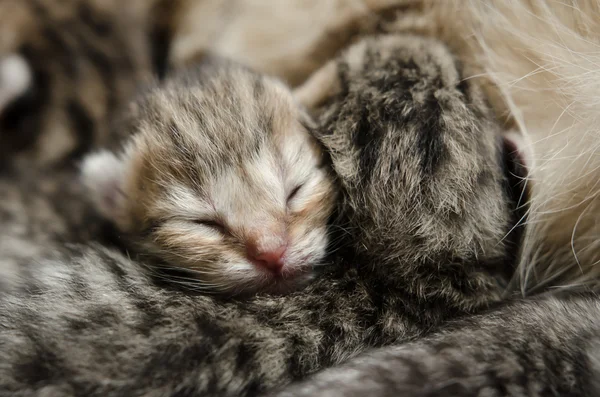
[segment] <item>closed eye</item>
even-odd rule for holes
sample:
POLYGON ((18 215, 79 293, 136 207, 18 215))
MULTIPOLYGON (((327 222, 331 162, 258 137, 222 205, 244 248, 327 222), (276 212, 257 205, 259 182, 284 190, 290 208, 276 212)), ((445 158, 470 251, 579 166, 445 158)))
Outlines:
POLYGON ((199 225, 213 229, 223 234, 227 233, 227 230, 225 226, 217 221, 204 219, 199 219, 192 221, 195 223, 199 225))
POLYGON ((304 185, 298 185, 292 190, 288 196, 287 201, 288 203, 297 195, 299 191, 303 186, 304 185))

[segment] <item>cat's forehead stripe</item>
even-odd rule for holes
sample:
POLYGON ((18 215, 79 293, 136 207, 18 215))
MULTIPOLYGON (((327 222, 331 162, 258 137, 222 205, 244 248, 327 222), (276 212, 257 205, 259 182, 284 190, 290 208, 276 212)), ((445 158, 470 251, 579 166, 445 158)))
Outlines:
MULTIPOLYGON (((236 71, 235 76, 227 74, 213 76, 212 80, 182 88, 174 83, 170 89, 156 91, 141 104, 143 110, 139 124, 145 143, 141 153, 142 163, 147 164, 142 170, 148 180, 155 180, 168 188, 169 177, 194 188, 201 197, 206 196, 207 185, 213 184, 215 177, 221 177, 231 173, 238 174, 244 173, 251 159, 259 160, 261 167, 270 167, 276 169, 276 174, 262 175, 265 179, 260 184, 264 187, 272 183, 269 178, 284 182, 290 173, 285 168, 296 167, 295 173, 304 175, 307 171, 300 154, 308 147, 310 153, 316 150, 307 139, 308 129, 303 127, 303 122, 289 91, 275 80, 245 72, 236 71), (230 82, 235 77, 236 83, 230 82)), ((314 156, 309 155, 306 159, 313 166, 314 156)))

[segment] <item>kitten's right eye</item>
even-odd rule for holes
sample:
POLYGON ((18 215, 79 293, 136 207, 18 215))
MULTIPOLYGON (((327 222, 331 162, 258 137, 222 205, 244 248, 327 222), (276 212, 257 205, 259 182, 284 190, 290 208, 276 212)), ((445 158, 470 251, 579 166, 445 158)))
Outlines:
POLYGON ((199 219, 192 221, 195 223, 206 227, 211 228, 224 234, 228 231, 227 230, 224 225, 214 220, 199 219))
POLYGON ((304 185, 298 185, 291 191, 287 198, 287 202, 289 203, 298 193, 299 191, 303 186, 304 185))

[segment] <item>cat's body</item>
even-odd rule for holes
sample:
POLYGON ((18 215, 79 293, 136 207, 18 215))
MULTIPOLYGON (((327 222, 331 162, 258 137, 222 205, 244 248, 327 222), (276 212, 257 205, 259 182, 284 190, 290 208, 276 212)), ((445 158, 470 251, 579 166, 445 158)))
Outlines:
POLYGON ((457 397, 492 396, 536 397, 541 396, 561 396, 586 397, 597 396, 600 392, 600 301, 597 296, 569 296, 564 294, 508 303, 492 311, 453 322, 434 334, 403 345, 376 350, 355 358, 337 368, 324 371, 308 380, 275 395, 282 397, 299 397, 304 396, 343 397, 364 396, 381 397, 404 396, 453 396, 457 397))
MULTIPOLYGON (((416 32, 443 39, 460 57, 461 61, 473 68, 472 76, 489 72, 488 92, 498 116, 505 117, 508 113, 529 136, 530 167, 533 173, 528 183, 533 198, 529 215, 529 226, 514 287, 527 294, 535 290, 556 286, 577 287, 582 284, 595 286, 597 282, 597 155, 597 86, 598 8, 595 0, 572 2, 523 0, 490 2, 457 0, 444 2, 413 1, 394 21, 382 19, 383 30, 416 32)), ((597 332, 598 309, 595 299, 574 302, 558 298, 549 302, 536 301, 513 305, 488 315, 489 329, 482 331, 480 343, 472 350, 464 352, 465 339, 474 333, 480 319, 455 330, 441 341, 423 343, 431 348, 416 345, 399 348, 399 362, 394 373, 394 357, 386 362, 386 352, 373 357, 383 361, 360 369, 355 382, 339 371, 327 388, 307 389, 309 395, 330 392, 334 395, 376 394, 377 387, 383 387, 381 395, 448 395, 511 394, 518 395, 597 395, 597 389, 591 389, 589 381, 598 375, 590 374, 586 355, 588 336, 597 332), (447 362, 443 352, 440 356, 435 343, 447 347, 453 359, 447 362), (544 328, 530 323, 531 318, 539 320, 544 328), (379 379, 374 389, 368 379, 379 379), (428 384, 416 383, 415 379, 424 379, 428 384), (531 341, 534 347, 519 343, 531 341)), ((279 54, 272 53, 263 57, 271 60, 264 66, 284 76, 289 72, 291 81, 301 67, 313 67, 324 59, 317 53, 309 53, 294 62, 295 70, 286 69, 286 62, 277 62, 279 54)), ((314 48, 329 48, 331 54, 345 45, 334 32, 320 41, 333 46, 315 44, 314 48)), ((234 34, 226 38, 236 44, 242 58, 257 46, 252 41, 240 46, 234 34)), ((356 24, 337 26, 337 32, 356 30, 356 24)))
POLYGON ((510 219, 515 205, 506 189, 498 126, 491 122, 476 86, 461 79, 461 70, 447 49, 438 42, 410 35, 366 40, 338 59, 332 69, 341 89, 324 96, 324 102, 314 110, 318 118, 316 133, 330 153, 342 192, 341 211, 345 248, 333 253, 331 264, 304 290, 285 296, 257 296, 246 301, 222 301, 212 297, 192 295, 156 284, 142 262, 134 262, 118 252, 92 245, 70 245, 31 261, 18 269, 17 282, 0 300, 0 391, 6 395, 127 396, 255 395, 340 362, 372 346, 381 346, 412 339, 434 328, 445 319, 482 308, 499 299, 510 272, 505 263, 513 250, 504 238, 512 227, 510 219))
POLYGON ((16 171, 0 175, 0 267, 5 276, 0 281, 0 288, 9 288, 15 280, 10 275, 18 275, 20 266, 27 266, 33 258, 41 258, 70 243, 100 242, 109 245, 121 246, 118 236, 112 225, 95 210, 85 188, 78 178, 78 170, 73 168, 47 171, 36 170, 16 171))
POLYGON ((24 277, 23 290, 2 297, 0 348, 3 357, 0 369, 0 395, 15 396, 54 391, 59 396, 128 396, 134 394, 157 395, 254 395, 288 383, 324 367, 337 364, 370 346, 380 346, 419 335, 453 313, 441 308, 432 310, 428 304, 417 305, 409 298, 354 269, 342 274, 326 274, 316 279, 303 291, 280 297, 261 296, 241 302, 223 302, 207 296, 193 295, 154 285, 144 268, 117 252, 99 248, 76 245, 53 256, 46 254, 32 263, 31 270, 20 269, 24 277))

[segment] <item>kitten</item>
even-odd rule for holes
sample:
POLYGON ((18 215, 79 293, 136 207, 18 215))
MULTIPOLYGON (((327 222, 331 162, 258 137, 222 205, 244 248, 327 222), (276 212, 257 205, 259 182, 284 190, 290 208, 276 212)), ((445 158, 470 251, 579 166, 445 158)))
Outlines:
POLYGON ((134 105, 133 114, 128 119, 128 134, 132 134, 122 150, 115 152, 102 151, 87 157, 83 164, 83 178, 99 211, 113 222, 139 253, 155 255, 166 266, 182 270, 181 280, 195 280, 190 283, 194 289, 230 293, 262 291, 285 291, 309 279, 312 267, 322 262, 327 246, 327 222, 333 211, 336 200, 336 191, 321 148, 305 126, 311 121, 300 109, 288 89, 275 79, 259 75, 231 62, 212 60, 193 70, 176 74, 161 85, 147 91, 134 105))
POLYGON ((320 396, 325 397, 341 397, 364 396, 381 397, 404 396, 453 396, 457 397, 480 396, 502 396, 527 397, 550 396, 598 396, 600 391, 600 301, 597 296, 563 295, 511 302, 486 313, 453 322, 431 336, 403 345, 371 351, 333 369, 323 371, 310 379, 275 394, 280 397, 320 396))
POLYGON ((111 137, 110 121, 130 98, 138 85, 150 77, 152 73, 145 15, 137 1, 125 2, 114 0, 1 0, 0 5, 0 160, 0 169, 13 166, 25 168, 44 168, 77 159, 96 145, 109 141, 111 137))
MULTIPOLYGON (((187 293, 156 284, 146 271, 144 261, 134 261, 114 250, 93 245, 68 245, 22 265, 21 285, 0 297, 0 390, 8 395, 42 394, 60 396, 86 395, 91 396, 189 396, 196 395, 255 396, 302 378, 325 367, 335 365, 371 347, 395 344, 423 335, 450 318, 484 308, 501 298, 502 286, 510 275, 510 266, 505 263, 515 249, 510 240, 515 203, 508 190, 498 126, 492 121, 475 81, 462 79, 460 67, 450 52, 438 41, 412 36, 391 36, 366 39, 340 56, 324 73, 332 72, 339 89, 321 98, 322 105, 312 109, 317 119, 316 133, 330 152, 332 165, 338 177, 343 248, 331 253, 331 264, 303 290, 281 296, 259 294, 243 301, 187 293)), ((176 95, 172 102, 162 102, 166 113, 180 104, 176 95)), ((163 139, 167 150, 175 135, 163 139)), ((174 160, 194 153, 174 153, 174 160)), ((179 129, 180 135, 196 131, 179 129)), ((185 117, 174 122, 192 121, 185 117)))

